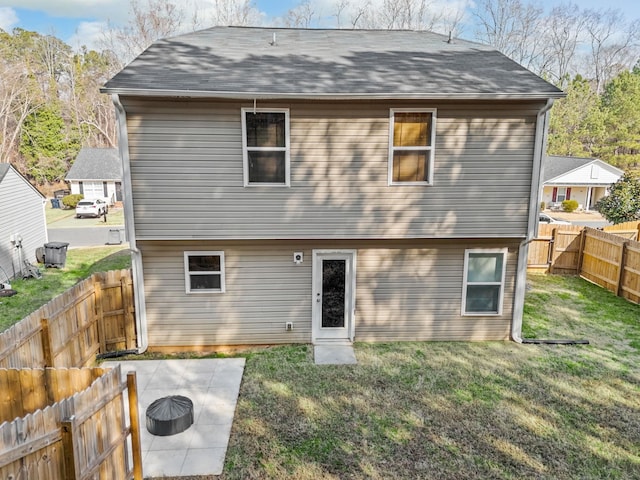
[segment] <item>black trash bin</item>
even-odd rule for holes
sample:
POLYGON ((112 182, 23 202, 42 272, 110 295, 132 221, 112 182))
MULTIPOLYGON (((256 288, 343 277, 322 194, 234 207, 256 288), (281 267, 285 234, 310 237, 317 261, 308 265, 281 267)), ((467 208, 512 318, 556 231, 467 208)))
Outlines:
POLYGON ((45 267, 64 268, 66 261, 66 254, 69 243, 65 242, 49 242, 44 245, 44 253, 45 267))
POLYGON ((56 209, 60 209, 61 208, 60 204, 60 200, 56 198, 52 198, 51 200, 52 208, 56 209))

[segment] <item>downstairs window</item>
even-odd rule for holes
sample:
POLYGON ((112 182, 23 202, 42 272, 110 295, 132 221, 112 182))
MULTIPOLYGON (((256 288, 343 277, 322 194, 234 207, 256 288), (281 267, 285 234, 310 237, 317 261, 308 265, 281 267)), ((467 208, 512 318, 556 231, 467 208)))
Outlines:
POLYGON ((224 293, 225 289, 224 262, 224 253, 220 251, 189 251, 184 253, 185 283, 186 293, 224 293))
POLYGON ((501 315, 502 307, 504 291, 506 256, 507 249, 471 249, 465 251, 462 306, 462 315, 501 315))

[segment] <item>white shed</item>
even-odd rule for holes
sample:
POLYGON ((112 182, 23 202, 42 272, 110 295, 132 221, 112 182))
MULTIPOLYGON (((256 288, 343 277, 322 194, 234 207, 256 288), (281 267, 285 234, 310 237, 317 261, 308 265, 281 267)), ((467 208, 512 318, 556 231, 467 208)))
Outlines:
POLYGON ((9 163, 0 163, 0 281, 6 280, 5 276, 11 278, 20 276, 25 258, 34 264, 36 260, 36 248, 41 247, 48 241, 45 212, 45 197, 25 178, 14 168, 9 163))

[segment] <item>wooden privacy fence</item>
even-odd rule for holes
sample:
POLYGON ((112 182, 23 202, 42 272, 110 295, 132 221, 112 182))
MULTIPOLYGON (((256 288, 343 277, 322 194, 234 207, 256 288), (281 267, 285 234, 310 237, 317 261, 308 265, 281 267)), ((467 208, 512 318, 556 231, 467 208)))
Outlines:
POLYGON ((121 480, 129 479, 142 480, 142 469, 135 372, 128 373, 126 384, 121 381, 120 366, 106 372, 102 369, 44 370, 0 370, 0 389, 12 395, 3 395, 0 406, 0 447, 0 478, 5 479, 74 480, 97 479, 121 480), (128 398, 130 425, 126 421, 124 391, 128 390, 128 398), (26 406, 36 409, 25 415, 26 406), (21 417, 11 420, 16 412, 20 412, 21 417), (130 448, 127 440, 131 436, 130 448))
POLYGON ((576 274, 613 292, 635 303, 640 303, 640 242, 630 239, 629 231, 633 231, 628 224, 617 230, 608 232, 586 227, 566 225, 540 225, 539 236, 531 244, 529 250, 528 267, 530 271, 539 271, 564 274, 576 274), (623 237, 616 232, 625 232, 623 237))
POLYGON ((603 227, 603 231, 627 238, 631 240, 640 241, 640 221, 635 221, 631 222, 627 222, 603 227))
POLYGON ((130 270, 120 270, 103 273, 97 273, 79 283, 5 331, 0 334, 0 368, 82 367, 91 365, 94 361, 96 354, 119 350, 128 350, 136 347, 136 338, 132 279, 130 270))

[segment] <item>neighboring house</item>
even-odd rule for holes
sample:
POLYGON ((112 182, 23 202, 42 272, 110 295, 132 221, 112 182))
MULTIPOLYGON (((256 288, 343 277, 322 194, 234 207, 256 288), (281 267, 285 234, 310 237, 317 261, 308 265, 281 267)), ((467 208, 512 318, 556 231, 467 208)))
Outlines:
POLYGON ((45 197, 25 178, 14 168, 9 163, 0 163, 0 282, 6 281, 5 276, 10 278, 19 277, 23 269, 24 260, 36 263, 36 249, 43 246, 48 240, 45 213, 45 197))
POLYGON ((564 93, 490 47, 425 32, 217 27, 156 42, 107 83, 102 91, 111 94, 117 110, 126 194, 125 215, 132 249, 140 348, 168 349, 218 345, 366 341, 519 339, 526 282, 527 247, 537 230, 540 171, 549 108, 564 93))
POLYGON ((573 199, 577 201, 580 209, 589 210, 594 209, 596 203, 607 194, 607 189, 623 175, 623 171, 598 159, 555 156, 545 156, 543 170, 543 190, 541 200, 550 208, 561 208, 562 201, 573 199))
POLYGON ((71 194, 82 194, 87 199, 103 199, 110 205, 123 201, 122 180, 122 165, 117 148, 85 148, 81 149, 65 179, 70 184, 71 194))

